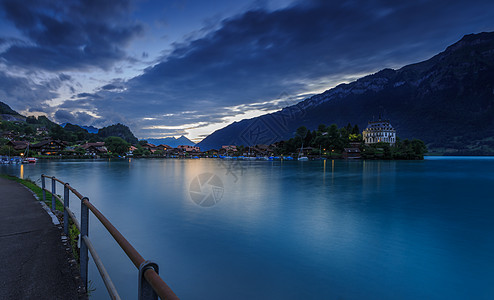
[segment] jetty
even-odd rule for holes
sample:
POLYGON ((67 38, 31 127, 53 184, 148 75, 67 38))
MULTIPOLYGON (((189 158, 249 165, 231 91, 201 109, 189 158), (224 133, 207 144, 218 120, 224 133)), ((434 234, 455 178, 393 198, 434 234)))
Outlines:
POLYGON ((55 225, 52 218, 28 189, 19 183, 0 177, 0 266, 0 299, 86 299, 85 287, 81 287, 77 272, 77 265, 70 255, 66 244, 63 240, 62 231, 60 225, 55 225))

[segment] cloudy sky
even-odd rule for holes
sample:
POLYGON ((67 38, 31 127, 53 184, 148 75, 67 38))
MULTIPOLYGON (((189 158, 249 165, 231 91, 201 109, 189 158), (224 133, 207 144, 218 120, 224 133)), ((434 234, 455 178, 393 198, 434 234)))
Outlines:
POLYGON ((208 134, 234 121, 274 111, 332 87, 387 67, 396 68, 429 58, 467 34, 494 30, 494 1, 430 1, 424 0, 406 1, 372 0, 366 1, 212 0, 208 1, 190 0, 64 0, 0 0, 0 100, 25 115, 47 115, 55 121, 102 127, 119 122, 128 125, 139 138, 153 138, 184 135, 197 142, 208 134))

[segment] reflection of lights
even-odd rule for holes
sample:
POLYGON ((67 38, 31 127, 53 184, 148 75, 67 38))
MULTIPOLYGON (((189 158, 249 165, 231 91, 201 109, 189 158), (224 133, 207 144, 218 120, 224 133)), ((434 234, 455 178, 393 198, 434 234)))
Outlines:
POLYGON ((323 182, 325 181, 326 171, 326 160, 327 162, 326 158, 323 162, 323 182))
POLYGON ((18 176, 22 179, 24 179, 24 164, 21 164, 20 167, 20 176, 18 176))
POLYGON ((334 164, 335 162, 333 158, 332 163, 332 184, 334 184, 334 164))

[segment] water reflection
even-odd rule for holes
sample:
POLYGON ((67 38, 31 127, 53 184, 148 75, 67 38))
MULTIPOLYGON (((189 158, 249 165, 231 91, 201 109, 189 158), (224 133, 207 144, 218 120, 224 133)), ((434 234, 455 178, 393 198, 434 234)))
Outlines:
MULTIPOLYGON (((490 200, 494 160, 428 160, 423 162, 393 161, 350 161, 336 160, 307 162, 287 161, 279 162, 245 161, 230 165, 218 160, 153 160, 133 159, 105 161, 42 161, 34 166, 1 166, 1 171, 36 180, 43 173, 61 178, 89 197, 145 257, 159 262, 166 280, 182 299, 199 299, 206 295, 212 299, 256 299, 261 292, 265 299, 325 299, 329 298, 360 299, 372 296, 379 299, 462 298, 488 299, 492 294, 494 241, 488 238, 494 225, 494 206, 490 200), (203 207, 191 201, 188 190, 193 179, 203 173, 215 174, 224 184, 224 196, 215 206, 203 207)), ((91 226, 91 236, 121 294, 132 297, 136 292, 135 273, 125 256, 98 225, 91 226)), ((96 286, 95 299, 106 299, 106 292, 94 269, 91 274, 96 286)))

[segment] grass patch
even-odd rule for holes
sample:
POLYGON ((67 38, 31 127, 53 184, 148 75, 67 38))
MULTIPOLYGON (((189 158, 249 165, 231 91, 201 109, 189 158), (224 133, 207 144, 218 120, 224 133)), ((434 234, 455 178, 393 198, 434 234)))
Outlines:
POLYGON ((79 265, 80 263, 80 250, 77 246, 78 241, 80 232, 72 221, 73 220, 70 220, 69 231, 69 240, 71 245, 72 251, 73 256, 79 265))

